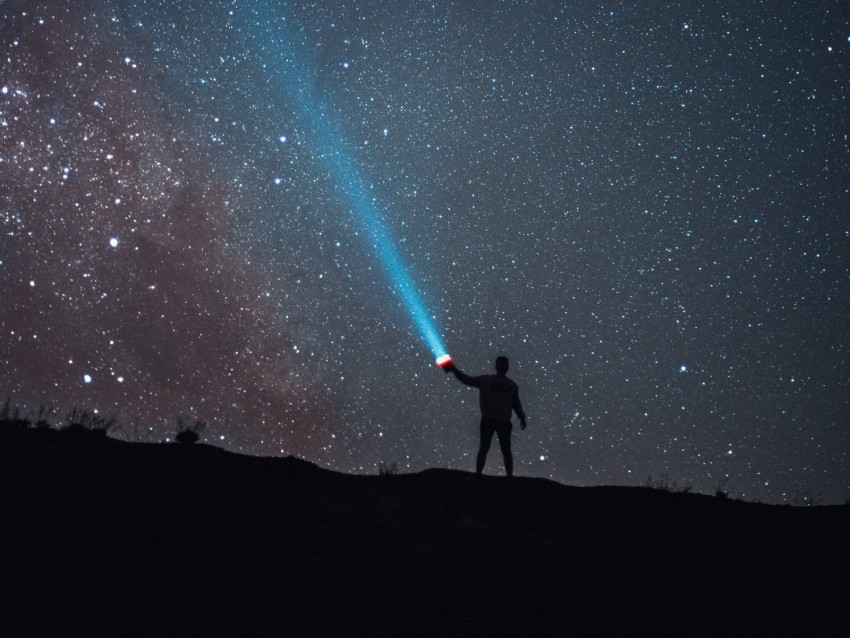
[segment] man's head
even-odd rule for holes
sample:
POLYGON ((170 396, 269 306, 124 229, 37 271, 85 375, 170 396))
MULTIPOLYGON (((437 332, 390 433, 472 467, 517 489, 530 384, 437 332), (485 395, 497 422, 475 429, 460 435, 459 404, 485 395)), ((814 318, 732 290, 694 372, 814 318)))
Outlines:
POLYGON ((507 372, 509 368, 509 359, 505 356, 498 356, 495 362, 495 367, 497 374, 504 376, 507 372))

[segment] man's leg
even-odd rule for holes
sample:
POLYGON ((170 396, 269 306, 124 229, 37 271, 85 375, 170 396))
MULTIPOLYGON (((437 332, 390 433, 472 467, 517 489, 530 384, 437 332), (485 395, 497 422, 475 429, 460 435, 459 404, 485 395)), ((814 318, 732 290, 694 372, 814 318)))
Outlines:
POLYGON ((479 449, 476 461, 476 474, 482 474, 491 442, 493 434, 495 429, 490 419, 482 418, 480 425, 480 442, 479 449))
POLYGON ((500 447, 503 455, 506 473, 509 477, 513 475, 513 458, 511 448, 511 435, 512 425, 509 421, 504 423, 500 423, 496 429, 499 440, 500 447))

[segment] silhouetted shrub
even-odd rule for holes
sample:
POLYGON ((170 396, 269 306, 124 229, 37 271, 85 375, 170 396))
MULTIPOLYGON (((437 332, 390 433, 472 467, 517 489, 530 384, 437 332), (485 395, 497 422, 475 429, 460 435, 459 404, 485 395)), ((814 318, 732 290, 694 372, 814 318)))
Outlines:
POLYGON ((188 424, 184 416, 177 416, 175 441, 182 444, 192 444, 197 442, 200 438, 200 433, 204 430, 207 425, 205 421, 198 419, 193 425, 188 424))
POLYGON ((398 474, 398 465, 396 461, 388 465, 382 461, 381 461, 379 465, 379 476, 390 476, 398 474))
POLYGON ((718 484, 715 490, 715 496, 718 498, 724 499, 728 498, 729 494, 728 490, 726 486, 728 481, 728 477, 726 477, 718 484))

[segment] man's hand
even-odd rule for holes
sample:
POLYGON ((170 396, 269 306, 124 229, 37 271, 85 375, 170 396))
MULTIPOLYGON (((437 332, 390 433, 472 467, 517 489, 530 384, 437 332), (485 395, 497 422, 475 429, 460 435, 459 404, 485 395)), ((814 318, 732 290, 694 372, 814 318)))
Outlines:
POLYGON ((456 369, 454 363, 450 361, 442 367, 444 371, 444 373, 448 374, 450 372, 454 372, 456 369))
POLYGON ((526 421, 524 418, 520 420, 521 429, 523 430, 526 429, 527 425, 526 421))

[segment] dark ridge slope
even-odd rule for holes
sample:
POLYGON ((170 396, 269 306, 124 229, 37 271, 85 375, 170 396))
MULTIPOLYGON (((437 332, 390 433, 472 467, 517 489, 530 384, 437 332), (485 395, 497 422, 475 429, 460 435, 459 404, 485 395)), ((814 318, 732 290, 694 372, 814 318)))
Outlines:
POLYGON ((36 636, 54 630, 122 635, 164 633, 252 635, 422 636, 429 635, 609 635, 643 630, 676 635, 844 633, 847 618, 850 506, 796 508, 745 503, 705 496, 626 487, 576 488, 541 479, 484 477, 446 469, 391 476, 353 476, 326 471, 302 460, 245 457, 204 445, 130 444, 91 433, 7 426, 0 429, 0 486, 4 625, 36 636))

